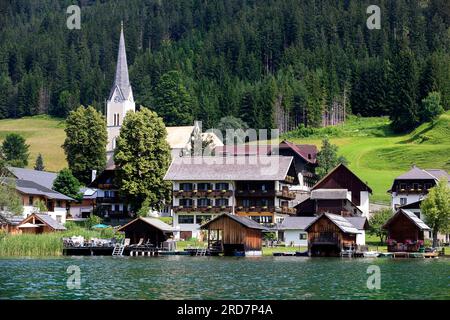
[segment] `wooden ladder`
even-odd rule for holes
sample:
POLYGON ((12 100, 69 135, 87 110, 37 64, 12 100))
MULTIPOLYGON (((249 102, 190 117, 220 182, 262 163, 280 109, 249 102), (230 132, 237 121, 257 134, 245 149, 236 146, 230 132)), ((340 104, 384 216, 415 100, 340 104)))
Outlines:
POLYGON ((113 250, 112 255, 113 256, 123 256, 123 252, 125 247, 123 244, 116 244, 113 250))
POLYGON ((206 256, 206 253, 207 249, 205 248, 199 249, 201 248, 197 249, 196 254, 196 256, 206 256))

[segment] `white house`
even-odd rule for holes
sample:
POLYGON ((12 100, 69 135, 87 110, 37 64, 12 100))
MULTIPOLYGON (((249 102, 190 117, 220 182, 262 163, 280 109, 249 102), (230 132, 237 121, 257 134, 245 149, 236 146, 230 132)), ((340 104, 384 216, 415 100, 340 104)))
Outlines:
POLYGON ((278 234, 279 240, 284 242, 286 246, 297 246, 308 247, 308 234, 304 229, 317 218, 315 216, 309 217, 293 217, 289 216, 291 217, 286 217, 278 228, 278 234))

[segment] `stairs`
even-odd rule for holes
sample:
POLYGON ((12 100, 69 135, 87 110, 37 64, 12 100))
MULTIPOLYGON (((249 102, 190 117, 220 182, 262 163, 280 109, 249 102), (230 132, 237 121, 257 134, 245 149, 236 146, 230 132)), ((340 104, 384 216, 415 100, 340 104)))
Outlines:
POLYGON ((196 251, 196 256, 206 256, 207 249, 205 248, 201 248, 203 249, 198 248, 196 251))
POLYGON ((123 256, 123 252, 125 248, 125 245, 121 244, 116 244, 113 250, 112 256, 123 256))

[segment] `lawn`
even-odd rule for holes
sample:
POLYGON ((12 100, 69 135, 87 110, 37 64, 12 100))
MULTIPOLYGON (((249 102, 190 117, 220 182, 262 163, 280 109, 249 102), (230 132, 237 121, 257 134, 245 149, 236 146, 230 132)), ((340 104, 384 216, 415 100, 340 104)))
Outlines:
POLYGON ((64 127, 65 125, 63 120, 43 115, 39 116, 29 117, 18 119, 8 119, 0 120, 0 143, 8 133, 17 133, 26 138, 26 142, 30 145, 30 150, 29 167, 32 168, 39 153, 43 155, 46 170, 51 171, 58 171, 67 165, 62 147, 65 137, 64 127))
POLYGON ((385 203, 389 203, 390 197, 387 191, 390 187, 395 177, 405 172, 414 164, 424 168, 440 168, 450 170, 450 111, 434 123, 423 124, 411 133, 403 135, 397 135, 390 131, 388 119, 384 117, 374 118, 362 118, 352 117, 344 124, 332 129, 323 128, 307 138, 295 138, 295 134, 289 134, 284 137, 298 144, 315 144, 320 147, 323 137, 328 136, 333 144, 339 145, 339 154, 345 156, 350 163, 349 167, 364 181, 373 189, 372 201, 385 203))

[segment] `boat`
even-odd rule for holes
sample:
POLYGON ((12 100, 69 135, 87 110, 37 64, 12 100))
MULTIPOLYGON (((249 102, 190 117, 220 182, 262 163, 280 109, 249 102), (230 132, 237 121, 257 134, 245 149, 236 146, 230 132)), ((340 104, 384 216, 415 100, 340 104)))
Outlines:
POLYGON ((379 253, 378 257, 387 257, 391 258, 393 257, 393 253, 389 252, 383 252, 379 253))
POLYGON ((297 256, 307 256, 305 257, 309 256, 309 252, 308 251, 300 252, 297 251, 295 254, 297 256))
POLYGON ((368 258, 372 258, 377 257, 381 254, 379 252, 375 251, 366 251, 368 252, 363 252, 363 257, 368 258))

